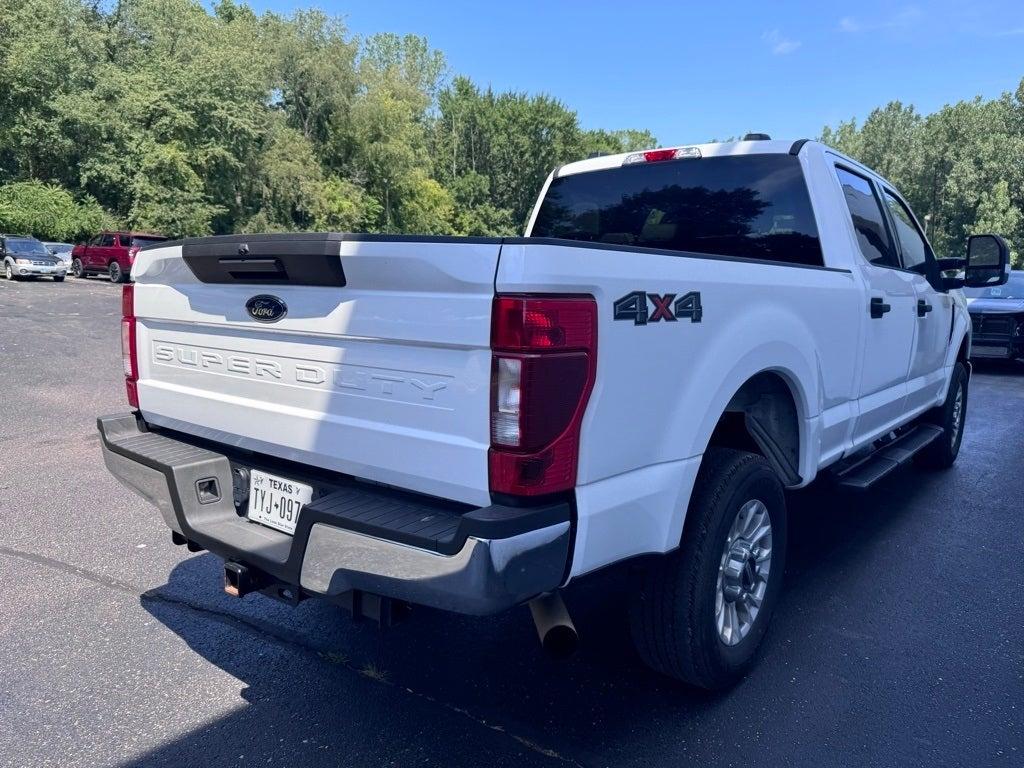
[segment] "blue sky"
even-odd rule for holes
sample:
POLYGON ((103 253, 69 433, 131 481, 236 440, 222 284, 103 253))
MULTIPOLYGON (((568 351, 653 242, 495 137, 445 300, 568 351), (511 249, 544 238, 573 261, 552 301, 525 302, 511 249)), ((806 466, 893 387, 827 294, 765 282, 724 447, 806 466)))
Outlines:
POLYGON ((898 99, 925 112, 977 95, 992 97, 1016 88, 1024 74, 1024 2, 992 1, 915 3, 744 2, 729 0, 707 3, 508 0, 504 2, 361 0, 248 0, 255 9, 284 12, 313 5, 345 18, 351 33, 362 36, 384 31, 423 35, 446 55, 451 71, 497 89, 550 93, 577 111, 585 128, 649 128, 664 145, 695 142, 760 130, 780 139, 817 136, 822 126, 855 116, 862 120, 873 107, 898 99))

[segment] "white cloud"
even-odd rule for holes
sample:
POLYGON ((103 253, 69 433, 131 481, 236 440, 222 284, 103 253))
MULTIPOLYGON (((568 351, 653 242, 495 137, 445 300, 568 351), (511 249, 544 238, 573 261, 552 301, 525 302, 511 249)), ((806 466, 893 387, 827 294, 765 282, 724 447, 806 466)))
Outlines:
POLYGON ((839 26, 842 31, 850 33, 856 33, 866 31, 904 29, 916 25, 923 19, 924 15, 920 8, 913 6, 906 6, 890 16, 871 22, 864 22, 853 17, 847 16, 840 19, 839 26))
POLYGON ((777 29, 773 29, 765 32, 761 37, 769 46, 773 55, 786 55, 795 51, 801 46, 801 42, 787 38, 777 29))

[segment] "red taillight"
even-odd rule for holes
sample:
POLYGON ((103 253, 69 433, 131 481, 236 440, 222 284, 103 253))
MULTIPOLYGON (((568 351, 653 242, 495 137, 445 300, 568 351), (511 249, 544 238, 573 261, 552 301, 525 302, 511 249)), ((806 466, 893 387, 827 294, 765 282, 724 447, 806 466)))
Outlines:
POLYGON ((140 249, 140 246, 131 246, 128 251, 128 259, 130 263, 133 263, 136 256, 140 249))
POLYGON ((672 160, 689 159, 700 159, 703 155, 698 147, 679 147, 677 148, 665 148, 632 153, 624 157, 622 164, 627 165, 639 163, 659 162, 672 160))
POLYGON ((134 284, 129 283, 122 286, 122 306, 121 339, 123 366, 125 377, 127 398, 130 405, 135 408, 139 407, 137 390, 138 370, 136 335, 136 320, 134 312, 134 284))
POLYGON ((499 296, 494 301, 492 315, 492 368, 490 486, 493 492, 533 496, 571 489, 576 484, 580 425, 595 378, 597 345, 597 308, 593 297, 519 296, 499 296))
POLYGON ((643 153, 645 162, 657 162, 675 159, 675 149, 659 149, 657 150, 647 151, 643 153))

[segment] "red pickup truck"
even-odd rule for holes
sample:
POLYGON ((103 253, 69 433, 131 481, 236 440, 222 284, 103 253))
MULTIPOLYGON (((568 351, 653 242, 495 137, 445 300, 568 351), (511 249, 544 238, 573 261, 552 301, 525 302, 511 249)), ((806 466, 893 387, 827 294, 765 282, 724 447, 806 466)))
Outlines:
POLYGON ((96 274, 107 274, 113 283, 127 282, 137 252, 142 247, 149 244, 166 240, 165 236, 149 233, 113 231, 98 234, 85 243, 76 245, 72 252, 72 272, 76 277, 83 278, 96 274))

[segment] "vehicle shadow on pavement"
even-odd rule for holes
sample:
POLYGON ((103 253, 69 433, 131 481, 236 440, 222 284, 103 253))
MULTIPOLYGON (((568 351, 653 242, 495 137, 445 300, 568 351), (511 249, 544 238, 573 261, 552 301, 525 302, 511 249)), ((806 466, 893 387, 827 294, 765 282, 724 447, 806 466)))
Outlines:
MULTIPOLYGON (((719 695, 692 690, 646 670, 631 646, 626 615, 629 585, 620 568, 573 584, 565 596, 581 636, 581 651, 568 663, 544 658, 526 607, 496 617, 470 618, 417 607, 403 624, 383 630, 368 622, 352 622, 346 612, 319 601, 307 601, 293 609, 258 595, 236 600, 221 593, 222 561, 208 554, 192 557, 174 568, 167 585, 142 595, 141 606, 213 666, 241 682, 240 700, 224 703, 230 713, 167 744, 128 765, 239 764, 352 765, 418 761, 445 764, 621 764, 641 761, 637 743, 656 754, 715 760, 715 745, 727 741, 732 760, 756 759, 763 745, 730 736, 728 723, 749 718, 749 700, 768 701, 786 684, 805 649, 788 640, 816 618, 807 584, 825 584, 842 594, 844 577, 899 518, 910 513, 914 498, 929 476, 910 471, 904 480, 860 496, 838 495, 823 482, 790 498, 791 534, 787 588, 757 666, 736 689, 719 695)), ((792 718, 793 731, 777 730, 775 747, 800 749, 802 704, 776 702, 772 722, 792 718)), ((182 679, 182 686, 201 686, 201 681, 182 679)))

